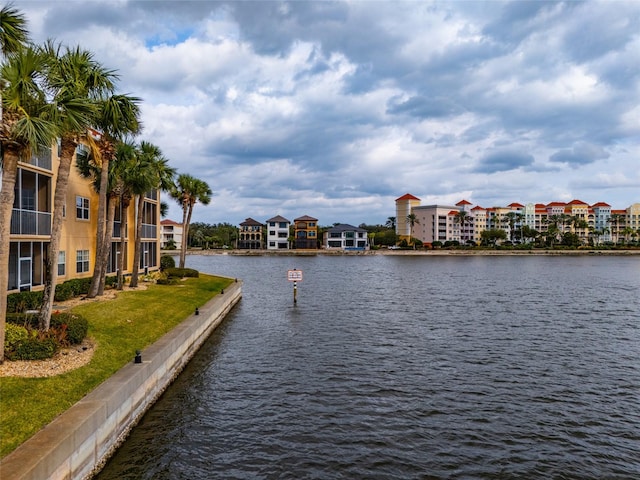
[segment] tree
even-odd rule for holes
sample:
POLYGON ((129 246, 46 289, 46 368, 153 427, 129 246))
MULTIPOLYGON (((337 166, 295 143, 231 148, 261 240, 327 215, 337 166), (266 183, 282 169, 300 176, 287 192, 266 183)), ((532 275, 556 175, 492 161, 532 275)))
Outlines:
MULTIPOLYGON (((10 55, 18 52, 27 44, 29 35, 26 26, 26 17, 10 5, 4 5, 0 11, 0 49, 3 62, 10 55)), ((0 96, 0 120, 2 120, 2 116, 3 108, 0 96)), ((0 94, 5 87, 0 88, 0 94)), ((4 82, 1 78, 0 82, 4 82)))
POLYGON ((45 276, 42 307, 39 316, 40 328, 45 330, 49 328, 50 317, 53 304, 57 275, 57 265, 68 181, 74 154, 81 141, 86 138, 88 129, 92 124, 96 113, 95 100, 105 92, 113 88, 113 73, 105 69, 98 63, 93 60, 93 54, 80 48, 70 49, 61 52, 61 47, 49 43, 43 48, 47 56, 46 81, 51 103, 52 117, 60 130, 60 140, 59 163, 56 180, 52 222, 51 240, 49 244, 45 267, 45 276))
POLYGON ((182 206, 183 212, 183 217, 182 222, 183 232, 180 256, 179 267, 184 269, 186 258, 187 242, 189 231, 189 226, 194 207, 197 202, 207 205, 210 201, 212 192, 207 183, 192 176, 185 174, 179 175, 170 195, 182 206))
POLYGON ((395 231, 396 227, 396 217, 394 216, 390 216, 392 217, 388 217, 387 221, 385 224, 385 226, 395 231))
POLYGON ((407 215, 406 220, 410 227, 410 240, 413 245, 415 250, 415 245, 413 242, 413 229, 416 224, 419 224, 419 221, 417 217, 414 213, 411 213, 407 215))
POLYGON ((128 209, 134 194, 133 189, 133 185, 137 178, 139 170, 136 147, 131 140, 118 143, 116 150, 116 161, 113 169, 116 183, 118 181, 118 189, 120 212, 120 229, 119 236, 120 240, 119 251, 119 255, 117 259, 117 282, 116 289, 121 291, 124 287, 124 276, 126 244, 128 225, 128 209))
POLYGON ((519 213, 511 211, 505 214, 502 220, 509 225, 509 230, 510 240, 513 242, 515 239, 515 225, 522 221, 523 215, 519 213))
MULTIPOLYGON (((10 230, 18 163, 19 159, 31 157, 31 153, 42 148, 50 148, 58 134, 57 126, 49 120, 50 113, 45 92, 42 87, 45 58, 36 48, 25 47, 17 52, 8 56, 0 69, 0 77, 3 83, 1 100, 3 107, 0 129, 0 141, 2 153, 2 186, 0 192, 0 267, 3 272, 0 276, 0 363, 4 358, 4 343, 7 299, 10 243, 10 230)), ((4 17, 1 24, 4 29, 4 17)))
POLYGON ((609 223, 611 227, 610 229, 613 241, 616 245, 618 243, 618 239, 620 232, 620 224, 624 218, 621 214, 614 213, 607 219, 607 223, 609 223))
POLYGON ((468 222, 469 214, 464 210, 459 210, 454 216, 454 221, 460 225, 460 239, 463 244, 464 242, 464 225, 468 222))
POLYGON ((503 240, 507 238, 507 234, 503 229, 495 228, 491 228, 481 232, 481 238, 482 242, 486 245, 493 245, 495 246, 498 240, 503 240))
POLYGON ((148 142, 142 141, 139 146, 137 154, 139 165, 137 172, 138 174, 133 185, 133 191, 137 198, 137 211, 134 252, 132 263, 132 274, 130 282, 130 287, 135 288, 138 284, 138 279, 142 232, 143 214, 144 200, 146 192, 160 189, 169 193, 174 185, 173 180, 176 174, 176 170, 168 165, 168 161, 162 154, 161 150, 156 146, 148 142))
MULTIPOLYGON (((113 222, 109 222, 107 209, 109 202, 108 194, 109 172, 110 161, 115 157, 115 147, 118 141, 124 138, 128 135, 137 133, 141 127, 139 120, 139 98, 120 94, 113 94, 98 101, 99 110, 96 124, 96 128, 100 133, 97 140, 98 162, 100 166, 100 177, 98 209, 98 218, 95 265, 90 290, 87 297, 92 298, 103 293, 107 264, 110 252, 113 222)), ((112 190, 112 195, 116 194, 112 190)))

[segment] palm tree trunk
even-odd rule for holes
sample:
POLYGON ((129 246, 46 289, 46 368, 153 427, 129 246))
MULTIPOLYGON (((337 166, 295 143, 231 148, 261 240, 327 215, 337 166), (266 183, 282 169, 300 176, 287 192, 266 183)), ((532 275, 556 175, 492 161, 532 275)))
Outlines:
POLYGON ((50 325, 50 320, 55 294, 55 289, 57 278, 57 268, 58 256, 60 249, 60 239, 63 221, 63 211, 66 200, 66 195, 71 166, 74 152, 77 145, 75 141, 69 138, 63 138, 61 144, 60 162, 58 168, 55 189, 54 204, 51 235, 45 267, 45 281, 42 304, 39 316, 39 326, 41 330, 48 330, 50 325))
POLYGON ((107 195, 109 168, 109 155, 102 155, 102 159, 100 183, 99 196, 96 245, 96 251, 93 276, 89 292, 87 298, 94 298, 98 293, 100 281, 102 274, 102 259, 104 252, 106 219, 107 213, 107 195))
POLYGON ((143 216, 144 196, 139 194, 136 216, 135 243, 132 264, 132 274, 130 283, 130 287, 134 288, 138 286, 139 267, 141 246, 142 224, 143 216))
POLYGON ((190 215, 190 210, 188 202, 184 201, 183 204, 183 219, 182 223, 183 229, 181 245, 180 257, 179 262, 179 268, 184 268, 186 260, 186 255, 188 234, 188 230, 190 215))
POLYGON ((124 284, 124 274, 125 260, 124 262, 126 244, 127 228, 127 218, 130 201, 129 196, 124 195, 120 198, 122 199, 121 208, 121 217, 120 240, 120 254, 118 260, 118 268, 117 289, 122 291, 124 284))
POLYGON ((111 247, 113 235, 113 225, 115 214, 115 210, 116 204, 115 200, 118 196, 113 195, 108 198, 108 204, 106 224, 103 251, 103 255, 101 259, 101 276, 99 280, 97 296, 102 296, 104 293, 109 256, 111 252, 111 247))
POLYGON ((13 206, 15 196, 14 192, 17 172, 17 168, 19 153, 11 144, 4 144, 4 155, 2 169, 2 188, 0 191, 0 266, 4 272, 0 275, 0 365, 4 360, 4 348, 8 282, 10 242, 10 229, 13 206))

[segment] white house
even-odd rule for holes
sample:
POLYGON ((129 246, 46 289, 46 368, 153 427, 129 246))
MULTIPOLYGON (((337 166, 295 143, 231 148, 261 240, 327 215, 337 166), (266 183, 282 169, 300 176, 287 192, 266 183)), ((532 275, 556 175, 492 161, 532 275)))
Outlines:
POLYGON ((289 234, 290 220, 278 215, 266 221, 267 229, 266 240, 267 250, 289 249, 289 234))
POLYGON ((357 250, 369 250, 370 247, 368 237, 368 232, 364 229, 346 224, 338 224, 324 232, 323 244, 326 249, 357 250))

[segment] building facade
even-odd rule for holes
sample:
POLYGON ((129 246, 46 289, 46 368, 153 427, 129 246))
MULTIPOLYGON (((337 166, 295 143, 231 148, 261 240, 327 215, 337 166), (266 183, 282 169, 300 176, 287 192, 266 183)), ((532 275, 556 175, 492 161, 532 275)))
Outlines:
POLYGON ((165 219, 160 222, 161 233, 160 242, 160 248, 165 249, 169 248, 176 249, 180 248, 182 242, 183 230, 182 224, 169 219, 165 219))
MULTIPOLYGON (((59 163, 58 147, 37 153, 26 161, 19 162, 16 181, 14 202, 10 230, 10 247, 8 271, 9 282, 8 292, 38 290, 44 287, 46 261, 51 238, 53 202, 57 171, 59 163)), ((91 277, 95 264, 98 209, 98 194, 94 191, 90 180, 81 177, 76 170, 75 159, 70 171, 63 215, 63 222, 60 240, 60 249, 57 260, 57 283, 76 278, 91 277)), ((138 202, 132 202, 125 214, 120 204, 116 205, 113 223, 113 235, 107 273, 116 273, 120 255, 124 255, 125 274, 130 274, 134 268, 133 255, 138 202), (124 249, 120 246, 124 239, 124 249)), ((142 210, 142 230, 140 259, 135 263, 142 273, 159 267, 159 233, 160 201, 158 191, 145 194, 142 210)), ((86 148, 81 144, 76 151, 86 148)))
POLYGON ((306 215, 294 219, 294 244, 296 249, 318 249, 318 230, 317 219, 306 215))
POLYGON ((263 248, 263 225, 259 222, 251 218, 247 218, 244 222, 240 223, 238 239, 238 249, 245 249, 254 250, 263 248))
POLYGON ((575 235, 582 244, 598 244, 603 242, 624 243, 640 238, 640 203, 635 203, 626 209, 614 210, 606 202, 599 202, 592 205, 577 199, 568 202, 532 203, 524 205, 520 203, 514 202, 505 207, 498 206, 487 208, 473 205, 464 199, 455 205, 421 205, 418 198, 410 194, 406 194, 396 200, 396 232, 401 240, 408 237, 411 229, 406 220, 410 213, 416 215, 412 235, 426 244, 437 242, 457 241, 462 244, 481 243, 482 233, 489 229, 500 229, 506 231, 507 239, 516 243, 530 241, 524 234, 533 231, 554 236, 559 242, 565 234, 575 235))
POLYGON ((323 245, 326 249, 333 249, 349 251, 351 250, 362 251, 369 250, 368 232, 364 229, 346 224, 338 224, 324 232, 323 245))
POLYGON ((289 249, 289 239, 290 221, 279 215, 266 220, 266 246, 267 250, 284 250, 289 249))

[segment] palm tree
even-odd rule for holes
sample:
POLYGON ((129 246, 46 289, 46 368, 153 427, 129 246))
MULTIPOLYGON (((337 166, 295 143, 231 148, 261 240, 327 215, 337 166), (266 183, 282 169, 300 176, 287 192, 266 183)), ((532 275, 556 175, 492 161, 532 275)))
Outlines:
MULTIPOLYGON (((108 192, 110 161, 115 157, 115 146, 119 140, 130 134, 137 133, 142 126, 138 119, 140 114, 139 105, 140 99, 127 95, 117 94, 100 99, 98 118, 96 126, 101 133, 97 143, 99 151, 100 175, 96 253, 94 272, 88 297, 92 298, 103 293, 107 264, 111 246, 112 222, 107 221, 107 208, 109 203, 108 192)), ((113 190, 111 195, 116 195, 113 190)))
POLYGON ((92 54, 79 48, 71 49, 67 48, 61 55, 60 48, 49 42, 45 47, 45 51, 48 56, 47 77, 47 84, 51 97, 52 115, 61 130, 60 139, 60 160, 57 172, 54 201, 51 240, 49 244, 45 270, 45 286, 43 294, 43 303, 39 316, 40 328, 48 330, 53 303, 57 274, 56 266, 60 247, 60 240, 68 181, 74 154, 81 141, 87 138, 87 132, 97 111, 94 100, 113 88, 114 75, 92 59, 92 54))
POLYGON ((460 237, 461 243, 465 244, 464 243, 464 238, 463 234, 464 230, 464 226, 467 222, 469 217, 469 213, 464 210, 459 210, 454 216, 454 221, 460 225, 460 237))
POLYGON ((610 230, 611 230, 612 239, 615 245, 617 244, 620 231, 619 227, 624 217, 619 214, 615 213, 611 214, 607 221, 611 226, 610 230))
POLYGON ((126 250, 128 210, 129 206, 134 195, 133 188, 133 184, 137 179, 139 168, 136 147, 131 141, 125 141, 118 144, 116 150, 116 160, 112 165, 114 166, 113 170, 118 183, 118 201, 120 209, 120 229, 119 236, 120 240, 119 251, 119 255, 117 259, 117 289, 122 291, 124 284, 125 254, 126 250))
POLYGON ((180 174, 170 195, 182 206, 183 212, 183 216, 182 225, 183 229, 182 240, 180 255, 179 267, 184 269, 186 258, 188 231, 194 206, 198 202, 207 205, 210 201, 212 192, 209 186, 203 181, 186 174, 180 174))
POLYGON ((17 174, 18 160, 30 157, 32 152, 44 148, 50 148, 58 134, 55 123, 50 121, 46 93, 42 88, 45 57, 35 48, 25 47, 18 52, 7 57, 0 70, 0 76, 3 82, 1 101, 3 105, 2 120, 0 124, 0 141, 2 152, 2 186, 0 192, 0 267, 4 273, 0 277, 0 363, 4 357, 4 341, 8 280, 11 219, 14 201, 14 191, 17 174))
MULTIPOLYGON (((137 198, 138 203, 136 223, 135 244, 132 262, 132 274, 130 282, 130 287, 137 287, 138 283, 139 261, 141 246, 143 214, 144 199, 146 192, 156 190, 171 191, 173 185, 173 180, 176 174, 176 170, 168 165, 168 160, 164 158, 160 149, 156 146, 148 142, 144 141, 140 143, 137 154, 139 165, 137 178, 133 183, 133 191, 137 198)), ((169 207, 164 203, 167 208, 169 207)))
POLYGON ((413 229, 415 225, 420 223, 417 217, 414 213, 411 213, 407 215, 406 220, 410 227, 410 241, 413 245, 413 246, 415 250, 415 244, 413 241, 413 229))
POLYGON ((521 222, 523 218, 523 214, 511 211, 505 214, 503 218, 503 222, 507 223, 509 226, 510 241, 514 243, 515 237, 515 225, 521 222))
MULTIPOLYGON (((4 5, 0 11, 0 46, 1 60, 4 61, 9 55, 19 52, 28 42, 28 32, 26 28, 26 17, 10 5, 4 5)), ((0 97, 0 120, 2 120, 3 105, 0 97)), ((0 95, 5 86, 0 84, 0 95)), ((4 82, 1 78, 0 82, 4 82)))

